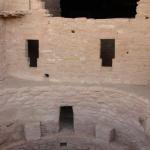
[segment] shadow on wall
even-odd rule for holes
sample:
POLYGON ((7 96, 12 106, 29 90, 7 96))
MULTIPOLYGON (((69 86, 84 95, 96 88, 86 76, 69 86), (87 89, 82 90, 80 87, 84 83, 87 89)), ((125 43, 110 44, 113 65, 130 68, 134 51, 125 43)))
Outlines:
POLYGON ((52 16, 57 17, 61 16, 60 4, 59 0, 42 0, 45 4, 45 9, 47 9, 52 16))

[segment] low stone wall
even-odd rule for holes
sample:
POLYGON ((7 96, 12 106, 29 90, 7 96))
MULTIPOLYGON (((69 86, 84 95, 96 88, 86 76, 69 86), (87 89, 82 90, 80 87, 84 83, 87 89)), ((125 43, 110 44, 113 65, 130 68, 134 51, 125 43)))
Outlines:
POLYGON ((0 103, 0 119, 1 123, 20 121, 24 124, 27 124, 31 122, 39 122, 40 127, 41 137, 49 136, 59 134, 59 110, 61 106, 72 106, 74 113, 74 132, 77 137, 81 136, 85 136, 91 138, 97 139, 99 141, 106 142, 106 137, 109 144, 110 135, 111 131, 115 129, 117 139, 115 139, 118 143, 122 143, 126 145, 136 145, 138 148, 142 145, 147 145, 149 142, 147 138, 149 135, 147 118, 149 118, 149 112, 150 108, 149 100, 137 97, 137 96, 116 90, 99 87, 82 87, 62 86, 42 87, 30 86, 32 87, 16 88, 7 88, 0 91, 1 100, 0 103), (103 132, 105 136, 101 134, 103 132), (145 123, 147 124, 145 127, 145 123))

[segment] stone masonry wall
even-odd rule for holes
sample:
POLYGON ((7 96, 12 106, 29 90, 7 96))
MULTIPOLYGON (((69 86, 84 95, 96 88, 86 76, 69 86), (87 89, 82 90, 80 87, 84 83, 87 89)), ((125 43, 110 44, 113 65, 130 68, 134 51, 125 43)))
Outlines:
POLYGON ((6 61, 5 56, 4 45, 4 41, 5 33, 4 35, 5 31, 5 22, 2 20, 0 20, 0 81, 3 80, 6 75, 6 61))
POLYGON ((149 4, 150 2, 147 0, 139 0, 137 10, 137 18, 140 17, 141 18, 146 17, 150 17, 150 9, 149 4))
POLYGON ((80 137, 94 137, 98 134, 101 138, 99 139, 105 142, 106 137, 101 135, 104 131, 105 127, 115 128, 117 133, 117 141, 125 144, 134 143, 138 145, 146 144, 146 134, 149 136, 149 131, 146 133, 146 131, 139 119, 143 120, 149 118, 150 112, 149 106, 150 108, 149 100, 135 96, 134 94, 124 92, 117 90, 95 86, 88 87, 72 86, 63 86, 57 85, 49 87, 47 86, 39 87, 31 85, 30 87, 10 88, 4 88, 0 93, 1 97, 0 106, 0 114, 1 112, 0 120, 1 124, 8 124, 16 121, 20 121, 26 123, 37 122, 41 122, 50 128, 48 135, 58 134, 59 118, 59 110, 61 106, 72 106, 74 113, 74 128, 75 136, 80 137))
POLYGON ((1 0, 0 4, 1 2, 2 4, 0 8, 1 10, 6 11, 17 11, 20 10, 18 11, 23 10, 28 10, 29 8, 29 0, 20 0, 22 1, 16 0, 1 0))
MULTIPOLYGON (((44 74, 49 74, 50 78, 46 80, 61 82, 64 81, 102 83, 100 82, 146 84, 150 83, 149 75, 150 76, 150 37, 149 31, 150 25, 149 19, 141 15, 146 8, 142 5, 149 2, 140 0, 137 11, 138 13, 136 19, 96 19, 98 20, 82 18, 69 19, 58 17, 49 17, 48 10, 44 9, 43 1, 37 0, 31 0, 31 10, 28 9, 30 13, 22 18, 7 20, 6 31, 6 43, 5 47, 7 54, 7 58, 9 66, 9 73, 10 75, 26 79, 45 80, 44 74), (101 67, 100 50, 100 39, 112 39, 113 37, 116 41, 116 56, 113 62, 113 67, 111 68, 101 67), (40 46, 40 56, 38 60, 38 68, 30 68, 27 53, 27 39, 38 39, 40 46)), ((26 1, 20 2, 14 3, 14 7, 21 9, 28 8, 29 3, 26 1), (26 3, 22 6, 22 2, 26 3)), ((6 1, 5 6, 10 5, 6 1)), ((146 15, 149 15, 149 11, 146 11, 146 15)))

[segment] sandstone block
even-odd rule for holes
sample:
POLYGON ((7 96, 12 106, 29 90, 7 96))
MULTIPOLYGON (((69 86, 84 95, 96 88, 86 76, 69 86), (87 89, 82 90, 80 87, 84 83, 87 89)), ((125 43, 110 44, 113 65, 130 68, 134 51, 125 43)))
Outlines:
POLYGON ((40 122, 32 122, 34 123, 29 123, 25 124, 24 130, 25 132, 25 137, 27 141, 36 140, 40 139, 41 135, 40 124, 40 122))
POLYGON ((114 128, 110 126, 105 125, 105 127, 103 124, 103 126, 100 124, 96 126, 96 138, 99 139, 103 140, 108 143, 113 142, 111 141, 115 141, 116 136, 116 132, 115 128, 114 128))

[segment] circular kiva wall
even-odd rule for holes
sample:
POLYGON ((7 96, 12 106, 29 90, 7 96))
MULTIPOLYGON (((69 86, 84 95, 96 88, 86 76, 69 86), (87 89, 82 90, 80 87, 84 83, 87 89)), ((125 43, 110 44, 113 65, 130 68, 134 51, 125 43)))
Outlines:
POLYGON ((149 128, 150 126, 149 121, 150 105, 149 100, 143 99, 131 94, 126 93, 116 90, 98 87, 92 87, 62 86, 41 87, 33 86, 21 88, 7 88, 0 91, 1 100, 0 103, 0 112, 1 130, 0 143, 3 148, 9 145, 13 145, 9 150, 28 150, 32 149, 39 150, 48 150, 44 147, 54 147, 51 149, 58 149, 61 147, 68 147, 68 149, 73 149, 72 146, 76 149, 93 149, 96 147, 106 147, 111 145, 111 147, 116 146, 132 146, 137 150, 143 146, 149 146, 149 128), (60 131, 60 106, 72 106, 73 112, 73 121, 74 125, 72 130, 68 130, 60 131), (92 147, 88 146, 92 144, 92 147), (13 147, 15 143, 17 144, 13 147))

